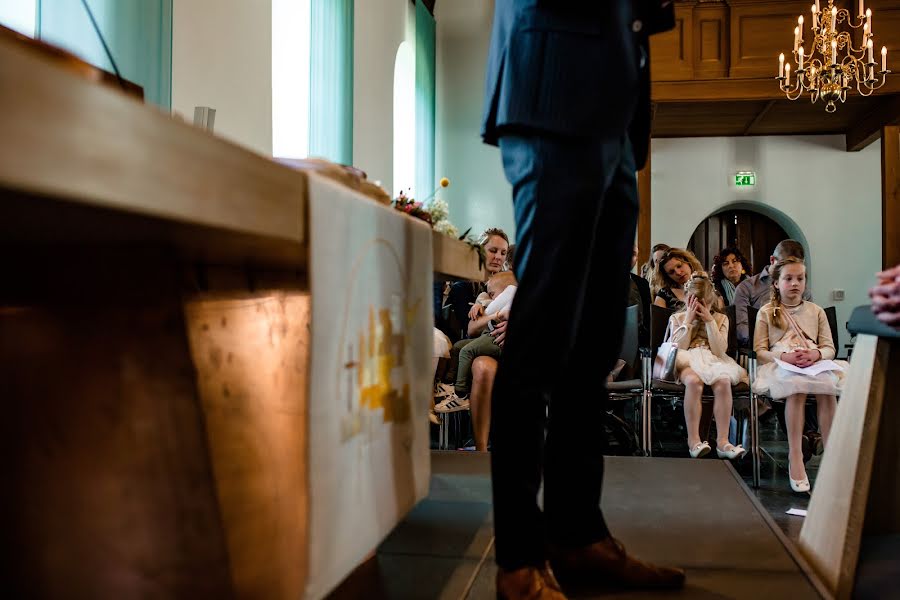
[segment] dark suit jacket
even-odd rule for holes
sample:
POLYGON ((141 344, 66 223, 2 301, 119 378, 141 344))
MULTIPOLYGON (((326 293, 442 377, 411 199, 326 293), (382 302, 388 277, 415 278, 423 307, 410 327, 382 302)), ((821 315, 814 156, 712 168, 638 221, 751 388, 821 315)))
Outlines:
POLYGON ((650 129, 649 76, 649 35, 674 27, 674 8, 671 0, 496 0, 491 44, 486 77, 486 93, 482 135, 486 143, 495 144, 504 133, 532 132, 577 137, 618 137, 629 131, 638 169, 645 163, 650 129))
POLYGON ((650 347, 650 305, 651 303, 649 282, 644 278, 633 273, 629 273, 631 280, 636 287, 639 293, 641 301, 641 310, 639 324, 639 343, 640 347, 650 347))

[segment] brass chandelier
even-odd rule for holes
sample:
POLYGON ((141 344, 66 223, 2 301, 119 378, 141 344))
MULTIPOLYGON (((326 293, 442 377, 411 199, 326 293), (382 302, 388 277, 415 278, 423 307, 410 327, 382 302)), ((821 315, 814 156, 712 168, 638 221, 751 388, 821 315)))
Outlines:
POLYGON ((858 1, 858 13, 852 18, 848 10, 834 6, 834 0, 828 0, 825 10, 821 10, 819 0, 811 6, 812 26, 812 41, 810 52, 806 54, 804 45, 804 17, 800 14, 794 32, 793 58, 797 65, 795 81, 791 80, 791 62, 785 63, 785 53, 779 55, 779 74, 777 78, 781 89, 789 100, 796 100, 807 90, 813 103, 820 99, 825 103, 826 112, 833 113, 836 109, 835 101, 845 102, 848 93, 854 86, 860 95, 868 96, 885 84, 887 74, 892 73, 887 68, 887 48, 882 46, 880 70, 876 71, 873 48, 872 10, 864 8, 864 0, 858 1), (858 48, 854 44, 854 35, 858 29, 862 29, 862 43, 858 48))

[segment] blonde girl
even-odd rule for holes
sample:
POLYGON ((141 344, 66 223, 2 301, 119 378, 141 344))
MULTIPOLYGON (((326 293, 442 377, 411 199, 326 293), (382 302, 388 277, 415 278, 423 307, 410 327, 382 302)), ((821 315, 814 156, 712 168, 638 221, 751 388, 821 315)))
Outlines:
POLYGON ((711 451, 710 443, 700 438, 701 401, 704 385, 711 386, 714 396, 714 415, 717 433, 716 446, 717 455, 721 458, 734 459, 746 453, 744 447, 731 445, 728 440, 729 425, 732 413, 732 386, 747 381, 747 372, 726 354, 729 322, 725 315, 717 311, 717 297, 714 285, 704 271, 692 273, 684 287, 685 306, 670 317, 669 325, 670 339, 677 344, 678 350, 675 364, 678 380, 685 386, 684 403, 685 420, 688 432, 688 446, 691 457, 696 458, 702 457, 711 451))
POLYGON ((848 362, 831 360, 835 357, 835 347, 825 312, 821 307, 802 298, 806 287, 806 269, 802 259, 789 257, 775 263, 770 270, 772 284, 771 301, 759 310, 754 335, 754 346, 760 365, 753 387, 754 391, 777 399, 786 398, 785 415, 789 446, 789 476, 791 488, 797 492, 808 492, 810 488, 802 457, 802 437, 804 426, 804 411, 807 394, 815 395, 818 407, 818 420, 823 443, 827 443, 836 408, 837 397, 841 392, 848 362), (811 367, 822 361, 832 361, 821 366, 835 366, 817 374, 797 373, 775 361, 801 368, 811 367))

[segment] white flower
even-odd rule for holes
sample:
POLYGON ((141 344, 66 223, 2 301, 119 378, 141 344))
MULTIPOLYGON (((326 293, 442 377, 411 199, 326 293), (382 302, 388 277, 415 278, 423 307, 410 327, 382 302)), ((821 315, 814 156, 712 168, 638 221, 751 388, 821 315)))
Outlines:
POLYGON ((459 236, 459 232, 457 228, 452 223, 447 220, 441 220, 434 223, 433 229, 438 232, 455 238, 459 236))
POLYGON ((437 223, 448 219, 449 213, 449 207, 446 201, 439 199, 434 199, 428 208, 428 210, 432 217, 433 222, 437 223))

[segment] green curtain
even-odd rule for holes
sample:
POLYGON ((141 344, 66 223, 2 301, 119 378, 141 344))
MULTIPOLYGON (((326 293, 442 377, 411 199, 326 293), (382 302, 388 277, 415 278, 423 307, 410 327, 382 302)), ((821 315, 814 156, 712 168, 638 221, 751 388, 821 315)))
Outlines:
POLYGON ((435 138, 436 30, 435 19, 421 0, 417 0, 416 5, 416 186, 417 194, 424 199, 436 187, 435 164, 435 138))
POLYGON ((353 125, 354 29, 354 0, 311 0, 310 44, 309 155, 348 165, 353 162, 353 125))
MULTIPOLYGON (((172 49, 172 0, 87 0, 123 78, 143 87, 146 101, 167 109, 171 109, 172 49)), ((113 71, 102 45, 80 0, 39 0, 36 31, 40 39, 61 47, 106 70, 113 71)))

